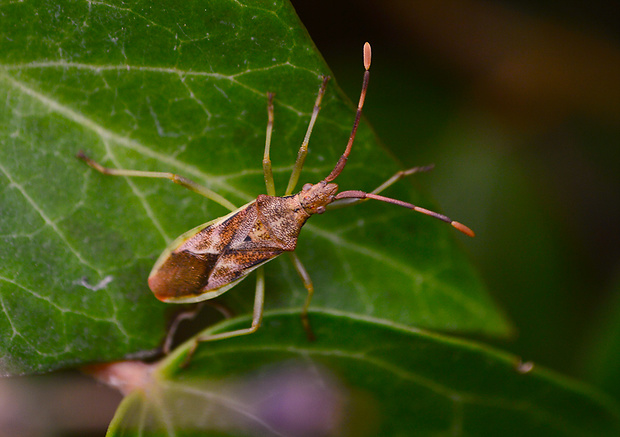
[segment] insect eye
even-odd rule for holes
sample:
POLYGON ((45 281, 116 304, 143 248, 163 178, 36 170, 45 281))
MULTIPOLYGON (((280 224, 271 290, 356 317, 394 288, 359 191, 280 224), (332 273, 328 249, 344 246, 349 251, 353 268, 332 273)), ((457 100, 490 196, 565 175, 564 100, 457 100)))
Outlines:
POLYGON ((321 214, 325 212, 326 208, 323 206, 319 206, 318 208, 317 206, 316 212, 317 214, 321 214))
POLYGON ((313 185, 311 183, 307 183, 303 185, 302 190, 303 191, 308 191, 313 185))

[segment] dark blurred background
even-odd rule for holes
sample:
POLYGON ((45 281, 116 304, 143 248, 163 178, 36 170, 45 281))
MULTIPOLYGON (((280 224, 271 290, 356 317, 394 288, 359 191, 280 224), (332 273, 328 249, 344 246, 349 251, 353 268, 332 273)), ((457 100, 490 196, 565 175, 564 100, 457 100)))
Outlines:
POLYGON ((361 80, 361 47, 365 40, 373 45, 373 66, 365 113, 380 139, 404 167, 436 163, 433 173, 416 176, 414 183, 428 192, 449 215, 471 226, 478 234, 475 239, 463 241, 495 299, 516 326, 516 338, 493 343, 537 363, 576 377, 605 385, 605 368, 615 353, 612 328, 619 325, 620 237, 620 7, 616 1, 517 1, 447 0, 425 1, 296 0, 292 2, 342 88, 356 102, 361 80))

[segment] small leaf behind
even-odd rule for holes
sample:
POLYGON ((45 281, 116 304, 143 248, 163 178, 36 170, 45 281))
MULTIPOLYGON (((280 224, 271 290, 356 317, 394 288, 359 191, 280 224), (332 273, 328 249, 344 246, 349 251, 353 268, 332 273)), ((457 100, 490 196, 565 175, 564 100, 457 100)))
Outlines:
MULTIPOLYGON (((526 373, 518 372, 516 358, 479 345, 344 314, 313 312, 311 316, 319 340, 312 343, 305 341, 297 314, 272 314, 265 319, 265 328, 255 335, 201 344, 186 368, 177 367, 185 361, 188 344, 157 366, 150 385, 129 395, 122 404, 109 431, 108 436, 123 435, 129 429, 150 435, 164 429, 177 435, 410 435, 429 436, 443 435, 462 436, 616 436, 620 431, 620 418, 618 405, 599 393, 537 367, 526 373), (326 405, 330 407, 332 423, 323 418, 332 428, 309 432, 326 405), (248 427, 239 431, 241 424, 248 427)), ((229 330, 246 325, 250 322, 222 324, 217 330, 229 330)))

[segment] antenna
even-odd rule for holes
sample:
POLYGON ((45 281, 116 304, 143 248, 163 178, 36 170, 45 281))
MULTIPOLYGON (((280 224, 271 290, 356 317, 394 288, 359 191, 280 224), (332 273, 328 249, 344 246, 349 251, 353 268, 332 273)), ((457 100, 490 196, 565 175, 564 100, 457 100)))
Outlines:
POLYGON ((367 41, 364 45, 364 66, 365 70, 363 79, 363 83, 354 123, 345 151, 341 156, 335 167, 329 175, 325 178, 324 182, 332 182, 341 173, 345 166, 352 147, 360 120, 364 103, 369 80, 369 70, 371 63, 371 46, 367 41))
POLYGON ((446 216, 430 210, 399 200, 357 190, 352 190, 348 191, 344 191, 337 194, 333 200, 337 200, 349 198, 356 199, 373 199, 401 206, 440 220, 450 224, 456 229, 468 236, 474 237, 475 233, 468 227, 459 222, 453 220, 446 216))
MULTIPOLYGON (((401 206, 440 220, 448 223, 456 229, 468 236, 474 237, 475 233, 468 227, 459 222, 453 220, 446 216, 430 210, 399 200, 357 190, 342 191, 336 195, 333 200, 348 199, 373 199, 401 206)), ((367 41, 364 45, 364 77, 355 119, 351 133, 345 150, 338 162, 332 171, 323 181, 329 183, 336 179, 345 167, 354 141, 361 116, 369 81, 369 70, 371 63, 371 46, 367 41)))

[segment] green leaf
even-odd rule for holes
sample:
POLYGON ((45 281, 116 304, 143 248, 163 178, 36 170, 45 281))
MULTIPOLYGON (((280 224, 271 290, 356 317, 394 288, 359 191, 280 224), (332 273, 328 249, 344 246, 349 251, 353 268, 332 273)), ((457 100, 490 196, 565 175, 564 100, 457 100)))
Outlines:
MULTIPOLYGON (((275 92, 275 127, 271 153, 277 187, 281 195, 305 131, 321 77, 330 72, 288 2, 191 1, 187 2, 58 2, 37 0, 0 5, 2 41, 0 56, 0 97, 5 109, 0 113, 0 373, 9 374, 44 371, 73 364, 117 359, 156 348, 165 334, 169 307, 154 299, 145 282, 151 267, 168 242, 187 230, 227 213, 223 207, 166 181, 103 176, 74 158, 80 149, 107 167, 176 172, 206 185, 241 206, 265 191, 261 167, 266 121, 267 92, 275 92)), ((298 253, 314 281, 316 292, 312 308, 337 309, 400 323, 443 330, 499 335, 508 333, 508 324, 492 303, 448 225, 391 205, 370 202, 311 219, 299 238, 298 253)), ((332 79, 313 135, 301 183, 319 181, 328 174, 345 147, 355 111, 332 79)), ((399 169, 363 122, 348 166, 338 181, 344 189, 372 190, 399 169)), ((300 308, 306 293, 289 261, 283 258, 267 266, 267 308, 300 308)), ((250 311, 254 287, 250 279, 222 297, 225 303, 240 314, 250 311)), ((386 191, 386 195, 429 206, 405 180, 386 191)), ((372 87, 366 104, 372 106, 372 87)))
POLYGON ((611 300, 606 303, 606 308, 591 333, 588 353, 584 354, 589 380, 614 397, 620 400, 620 376, 618 372, 620 365, 620 277, 616 277, 609 294, 611 300))
MULTIPOLYGON (((265 318, 265 328, 255 335, 201 344, 186 368, 178 368, 186 359, 190 342, 155 367, 151 375, 138 371, 148 382, 138 379, 140 387, 124 399, 108 431, 108 436, 141 435, 182 435, 333 435, 497 436, 616 436, 620 431, 620 415, 618 405, 601 394, 538 367, 526 373, 518 372, 517 358, 473 343, 455 340, 421 331, 344 314, 314 312, 310 315, 320 340, 309 344, 295 327, 299 322, 297 314, 275 314, 265 318)), ((210 332, 226 331, 248 325, 246 321, 221 324, 210 332)))

